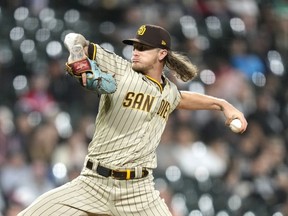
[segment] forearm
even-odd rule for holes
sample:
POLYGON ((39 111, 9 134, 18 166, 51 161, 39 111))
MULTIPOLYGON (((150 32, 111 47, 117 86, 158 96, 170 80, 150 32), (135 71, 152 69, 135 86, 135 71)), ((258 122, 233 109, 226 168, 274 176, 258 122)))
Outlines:
POLYGON ((218 98, 211 96, 206 95, 193 92, 183 91, 181 91, 182 98, 178 106, 177 105, 177 109, 197 110, 216 110, 223 111, 225 106, 229 106, 229 104, 226 100, 218 98))
POLYGON ((247 124, 248 124, 242 112, 240 111, 231 104, 225 100, 220 98, 215 97, 202 94, 185 91, 181 91, 182 98, 181 98, 180 102, 177 107, 177 109, 196 110, 215 110, 222 111, 226 119, 225 123, 226 125, 230 125, 231 121, 234 119, 239 119, 241 122, 241 127, 239 131, 242 133, 246 130, 247 124))

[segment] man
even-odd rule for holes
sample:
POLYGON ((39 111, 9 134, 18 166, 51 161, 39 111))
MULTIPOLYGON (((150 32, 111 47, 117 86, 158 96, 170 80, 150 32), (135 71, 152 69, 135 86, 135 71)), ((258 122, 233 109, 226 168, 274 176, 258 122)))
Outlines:
MULTIPOLYGON (((175 84, 168 80, 163 73, 165 64, 171 71, 175 71, 177 77, 185 81, 193 79, 196 75, 196 67, 185 58, 170 49, 171 45, 170 36, 166 30, 158 26, 150 25, 143 25, 138 30, 135 38, 122 41, 133 46, 133 54, 130 62, 113 53, 107 51, 96 44, 87 42, 83 35, 73 34, 70 39, 65 38, 65 43, 71 54, 68 65, 72 65, 74 60, 81 59, 81 53, 73 45, 81 44, 90 60, 95 61, 101 71, 112 74, 117 86, 113 91, 102 93, 99 105, 99 112, 96 119, 96 129, 93 138, 88 147, 88 152, 81 175, 72 181, 43 195, 19 215, 29 216, 34 215, 83 215, 87 216, 98 215, 124 215, 167 216, 171 215, 164 201, 160 198, 159 193, 154 187, 152 171, 156 166, 156 158, 155 151, 169 116, 174 109, 203 110, 218 110, 223 112, 227 126, 233 119, 238 118, 242 122, 241 132, 245 131, 247 123, 242 113, 225 100, 192 92, 183 91, 179 92, 175 84)), ((83 86, 91 86, 87 80, 89 74, 82 73, 80 79, 83 86)), ((92 89, 99 92, 99 83, 92 89)))

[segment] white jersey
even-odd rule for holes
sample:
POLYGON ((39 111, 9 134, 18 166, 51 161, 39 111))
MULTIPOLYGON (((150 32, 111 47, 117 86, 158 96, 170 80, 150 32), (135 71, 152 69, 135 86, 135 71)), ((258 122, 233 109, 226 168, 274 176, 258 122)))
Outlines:
POLYGON ((165 85, 163 88, 158 82, 147 76, 132 70, 130 62, 113 53, 106 50, 97 45, 93 45, 98 49, 95 49, 94 57, 101 70, 114 74, 117 81, 117 89, 115 93, 107 95, 101 95, 99 106, 99 112, 96 119, 96 130, 93 138, 89 145, 87 158, 98 161, 102 164, 112 168, 120 168, 140 166, 150 168, 154 168, 157 166, 156 153, 155 151, 159 143, 162 134, 170 114, 176 107, 180 100, 180 93, 174 83, 165 78, 165 85))

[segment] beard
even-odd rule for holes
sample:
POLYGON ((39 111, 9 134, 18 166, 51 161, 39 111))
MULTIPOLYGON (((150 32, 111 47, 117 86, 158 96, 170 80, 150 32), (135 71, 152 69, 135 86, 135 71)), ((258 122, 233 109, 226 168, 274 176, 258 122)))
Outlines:
POLYGON ((136 63, 132 63, 132 69, 137 72, 140 73, 145 74, 145 72, 143 72, 147 69, 146 68, 136 63))
POLYGON ((140 73, 145 74, 153 68, 153 65, 145 65, 138 63, 140 62, 135 62, 133 63, 132 64, 132 69, 137 72, 140 73))

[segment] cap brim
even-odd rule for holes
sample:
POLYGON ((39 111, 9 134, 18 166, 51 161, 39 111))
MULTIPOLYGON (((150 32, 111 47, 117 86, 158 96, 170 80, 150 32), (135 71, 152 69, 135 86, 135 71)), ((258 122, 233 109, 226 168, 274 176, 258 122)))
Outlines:
POLYGON ((146 45, 153 47, 155 47, 155 46, 144 41, 134 38, 132 39, 127 39, 122 41, 123 43, 129 45, 133 45, 134 42, 140 43, 146 45))

